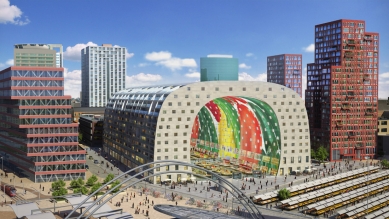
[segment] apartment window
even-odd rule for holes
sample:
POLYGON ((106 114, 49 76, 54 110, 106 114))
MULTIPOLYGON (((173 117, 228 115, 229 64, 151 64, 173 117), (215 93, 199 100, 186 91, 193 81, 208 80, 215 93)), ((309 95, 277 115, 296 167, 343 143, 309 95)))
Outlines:
POLYGON ((286 95, 283 95, 283 98, 286 98, 286 95))
POLYGON ((219 88, 217 87, 215 87, 215 91, 219 91, 219 88))
POLYGON ((172 120, 171 116, 169 119, 168 117, 168 121, 172 121, 172 120))
POLYGON ((157 145, 160 145, 161 143, 161 141, 157 141, 157 145))
POLYGON ((175 114, 176 112, 176 110, 172 110, 172 113, 175 114))
POLYGON ((187 90, 190 91, 192 89, 189 87, 187 87, 187 90))
POLYGON ((273 95, 273 98, 277 98, 277 95, 273 95))
POLYGON ((200 98, 200 95, 196 95, 196 98, 200 98))
POLYGON ((186 159, 187 159, 187 155, 183 155, 183 158, 186 159))
POLYGON ((168 137, 168 133, 165 133, 165 137, 168 137))
POLYGON ((183 151, 187 151, 187 147, 185 147, 184 146, 183 151))
POLYGON ((187 102, 187 106, 190 106, 190 102, 187 102))
POLYGON ((268 91, 272 91, 272 88, 268 88, 268 91))
POLYGON ((294 163, 294 157, 291 157, 291 163, 294 163))
POLYGON ((295 153, 295 150, 292 150, 291 153, 295 153))
POLYGON ((175 170, 179 170, 179 165, 175 165, 175 170))
MULTIPOLYGON (((166 168, 166 171, 169 171, 169 166, 166 166, 165 170, 166 168)), ((165 160, 168 160, 168 156, 165 156, 165 160)), ((169 178, 169 177, 168 176, 168 178, 169 178)))
POLYGON ((301 156, 298 156, 298 163, 301 163, 301 156))
POLYGON ((163 114, 166 114, 166 110, 163 110, 163 114))
POLYGON ((189 95, 185 95, 185 98, 189 98, 189 95))
POLYGON ((186 144, 187 142, 187 140, 183 140, 183 143, 186 144))
POLYGON ((194 113, 194 110, 191 110, 191 113, 194 113))
POLYGON ((190 121, 190 117, 187 117, 187 121, 190 121))
POLYGON ((168 102, 168 106, 172 106, 172 102, 168 102))
POLYGON ((196 106, 199 106, 201 104, 198 102, 196 102, 196 106))
POLYGON ((174 144, 178 144, 178 140, 174 140, 174 144))
POLYGON ((163 129, 163 126, 161 125, 160 124, 159 129, 163 129))
POLYGON ((309 161, 309 156, 306 156, 306 163, 310 162, 309 161))
POLYGON ((178 95, 174 95, 174 98, 178 98, 178 95))
POLYGON ((161 160, 161 156, 157 156, 157 160, 161 160))
POLYGON ((181 121, 181 117, 180 118, 179 116, 178 121, 181 121))
POLYGON ((256 88, 256 91, 259 91, 259 88, 256 88))
POLYGON ((201 87, 201 90, 204 91, 205 91, 205 87, 201 87))
POLYGON ((161 121, 165 121, 165 119, 163 118, 161 118, 161 121))
POLYGON ((176 129, 179 129, 180 125, 176 125, 176 129))
POLYGON ((286 164, 286 157, 283 157, 283 164, 286 164))
POLYGON ((181 110, 181 113, 185 113, 185 110, 181 110))
POLYGON ((170 129, 170 125, 167 125, 166 128, 169 129, 170 129))
MULTIPOLYGON (((160 164, 156 164, 157 168, 156 167, 156 171, 160 171, 160 166, 159 168, 160 164)), ((160 156, 159 159, 160 161, 160 156)), ((158 161, 158 158, 157 159, 158 161)))
POLYGON ((169 144, 168 141, 165 141, 165 144, 169 144))
POLYGON ((188 166, 184 166, 184 170, 188 170, 188 166))
POLYGON ((210 95, 207 95, 207 98, 210 98, 210 95))
POLYGON ((181 102, 178 102, 178 106, 181 106, 181 102))
POLYGON ((183 136, 187 136, 187 132, 185 132, 184 131, 183 136))
POLYGON ((267 98, 267 95, 264 95, 264 98, 267 98))
POLYGON ((287 154, 287 150, 284 150, 284 154, 287 154))
POLYGON ((229 87, 229 91, 233 91, 233 88, 231 87, 229 87))
POLYGON ((241 90, 246 91, 246 88, 245 87, 241 90))
POLYGON ((284 143, 284 147, 287 147, 287 143, 284 143))
POLYGON ((174 159, 178 159, 178 155, 174 155, 174 159))
POLYGON ((161 152, 161 149, 157 149, 157 152, 161 152))
POLYGON ((163 151, 168 152, 169 151, 168 148, 164 148, 166 149, 163 151))
POLYGON ((161 137, 161 133, 157 133, 157 137, 161 137))

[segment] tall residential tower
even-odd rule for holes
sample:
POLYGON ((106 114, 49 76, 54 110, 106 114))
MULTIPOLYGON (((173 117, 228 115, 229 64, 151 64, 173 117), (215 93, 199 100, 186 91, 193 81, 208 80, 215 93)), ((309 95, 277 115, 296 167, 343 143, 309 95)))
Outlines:
POLYGON ((113 46, 110 44, 104 44, 101 46, 89 46, 81 50, 82 64, 82 94, 81 107, 105 107, 110 97, 115 93, 125 88, 126 66, 126 48, 113 46))
POLYGON ((315 62, 307 65, 307 88, 305 97, 310 126, 312 146, 316 147, 323 144, 330 152, 330 160, 351 159, 365 159, 372 158, 375 154, 377 122, 378 73, 379 53, 379 34, 365 31, 365 21, 341 19, 315 26, 315 62))
POLYGON ((286 86, 286 87, 290 88, 296 92, 302 97, 302 54, 280 54, 282 55, 268 56, 267 59, 267 82, 275 83, 286 86))
POLYGON ((14 66, 22 66, 43 67, 63 67, 63 48, 61 44, 16 44, 14 47, 14 66))

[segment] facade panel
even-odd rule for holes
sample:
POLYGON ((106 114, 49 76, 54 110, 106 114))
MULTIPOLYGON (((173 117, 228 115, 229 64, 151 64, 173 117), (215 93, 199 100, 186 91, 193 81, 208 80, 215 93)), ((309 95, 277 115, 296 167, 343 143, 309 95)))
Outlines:
POLYGON ((59 179, 70 180, 78 178, 85 178, 85 151, 78 146, 78 139, 77 124, 72 123, 70 111, 70 96, 63 96, 63 68, 16 67, 10 67, 0 72, 0 113, 2 116, 0 120, 0 148, 1 154, 4 158, 4 165, 22 175, 26 176, 35 182, 45 182, 54 181, 59 179), (37 89, 22 89, 32 87, 37 89))
POLYGON ((219 55, 210 55, 207 57, 200 58, 200 70, 201 72, 200 81, 238 81, 238 59, 231 57, 233 56, 219 55))

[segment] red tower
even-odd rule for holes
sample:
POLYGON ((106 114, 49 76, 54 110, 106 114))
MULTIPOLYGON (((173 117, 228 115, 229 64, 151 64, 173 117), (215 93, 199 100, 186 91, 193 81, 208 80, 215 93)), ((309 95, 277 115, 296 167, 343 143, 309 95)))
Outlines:
POLYGON ((342 19, 315 26, 315 62, 307 65, 307 88, 305 97, 310 126, 312 147, 325 146, 330 152, 330 160, 351 159, 371 159, 375 155, 378 102, 378 81, 379 33, 365 32, 365 20, 350 20, 342 19))

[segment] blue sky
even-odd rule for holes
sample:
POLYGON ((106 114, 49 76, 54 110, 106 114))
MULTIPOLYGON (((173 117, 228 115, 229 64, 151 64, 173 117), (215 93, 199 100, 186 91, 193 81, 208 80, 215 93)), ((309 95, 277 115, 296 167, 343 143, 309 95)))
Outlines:
POLYGON ((229 54, 239 59, 240 67, 240 80, 266 80, 266 56, 287 53, 299 53, 303 55, 303 66, 315 60, 311 45, 314 41, 314 25, 340 19, 360 19, 366 21, 366 32, 380 32, 380 75, 379 98, 389 97, 389 12, 389 1, 379 0, 375 1, 363 0, 329 0, 323 1, 301 0, 266 0, 247 0, 243 1, 233 0, 145 0, 141 1, 119 0, 112 1, 88 0, 51 1, 47 0, 34 1, 18 0, 0 0, 0 69, 4 69, 13 63, 13 45, 23 43, 58 43, 63 45, 65 52, 64 65, 66 69, 65 82, 65 93, 78 98, 81 87, 80 75, 81 73, 80 50, 87 45, 108 43, 126 47, 128 51, 126 83, 128 87, 146 85, 199 81, 199 59, 209 54, 229 54))

